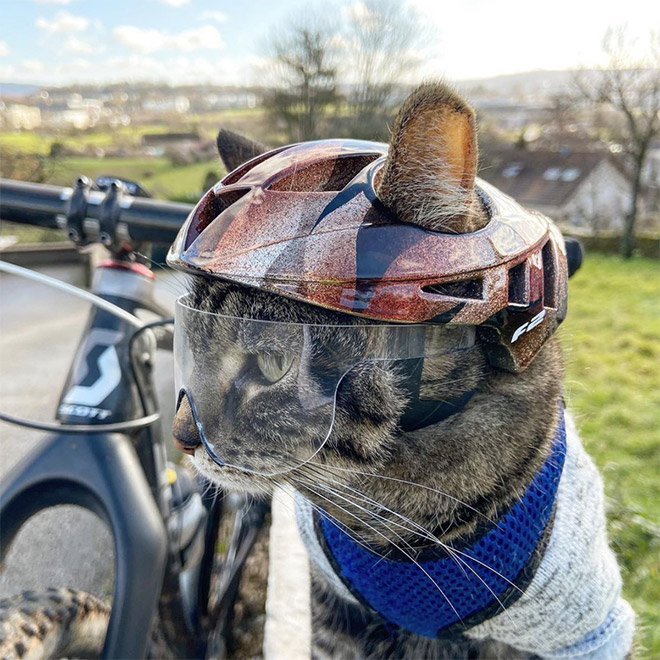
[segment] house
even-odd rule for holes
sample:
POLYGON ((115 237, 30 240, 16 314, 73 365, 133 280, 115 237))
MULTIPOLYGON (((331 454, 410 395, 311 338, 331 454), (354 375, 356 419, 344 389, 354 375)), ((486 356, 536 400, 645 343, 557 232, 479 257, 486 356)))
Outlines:
POLYGON ((644 208, 643 224, 655 228, 656 232, 660 227, 660 138, 652 141, 647 152, 645 163, 642 173, 644 208))
POLYGON ((216 148, 214 140, 203 140, 197 132, 182 132, 175 133, 144 134, 140 140, 144 154, 152 156, 169 156, 174 165, 182 165, 197 162, 212 160, 216 158, 216 148))
POLYGON ((158 114, 166 114, 171 113, 182 114, 187 112, 190 108, 190 101, 186 95, 166 98, 153 98, 147 99, 142 102, 142 109, 147 112, 158 114))
POLYGON ((6 110, 6 122, 11 129, 18 130, 33 130, 41 126, 41 110, 37 107, 18 104, 11 104, 6 110))
POLYGON ((79 130, 85 130, 96 125, 102 118, 111 115, 111 110, 105 107, 101 100, 94 98, 84 98, 79 92, 63 95, 52 95, 48 98, 44 109, 48 125, 57 128, 67 128, 72 127, 79 130))
POLYGON ((608 152, 577 152, 566 149, 561 151, 525 150, 510 149, 487 154, 481 176, 525 206, 535 209, 549 216, 564 228, 593 233, 603 230, 620 232, 623 228, 626 214, 631 204, 630 184, 620 164, 608 152))
POLYGON ((197 147, 200 142, 200 135, 195 132, 166 132, 164 133, 155 133, 143 134, 141 140, 141 145, 149 155, 153 155, 160 156, 168 152, 179 151, 187 154, 197 147))

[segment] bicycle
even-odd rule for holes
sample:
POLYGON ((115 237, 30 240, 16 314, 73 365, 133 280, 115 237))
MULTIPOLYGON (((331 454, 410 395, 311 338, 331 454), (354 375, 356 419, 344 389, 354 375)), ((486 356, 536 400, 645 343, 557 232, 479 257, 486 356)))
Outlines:
POLYGON ((193 658, 226 657, 231 632, 232 614, 242 570, 268 513, 268 505, 233 497, 226 498, 200 477, 191 478, 180 466, 167 463, 153 379, 153 358, 156 348, 172 349, 172 318, 153 299, 154 275, 146 258, 152 244, 170 244, 193 206, 148 199, 141 187, 106 177, 100 186, 81 176, 72 189, 0 179, 0 219, 63 230, 77 247, 99 242, 109 250, 111 258, 97 265, 90 293, 0 261, 0 271, 36 278, 85 298, 94 304, 77 350, 59 402, 56 423, 40 423, 0 412, 0 420, 49 432, 37 449, 25 459, 0 494, 0 562, 5 560, 9 547, 24 523, 39 511, 60 504, 80 505, 98 515, 111 529, 115 546, 116 576, 111 607, 91 595, 60 588, 42 593, 25 592, 0 603, 0 657, 22 657, 35 639, 49 658, 72 653, 86 657, 119 658, 169 657, 193 658), (222 524, 233 528, 224 561, 217 558, 216 543, 222 524), (146 324, 136 314, 146 311, 158 318, 146 324), (74 631, 72 621, 88 620, 87 629, 74 631), (88 365, 93 362, 98 367, 91 383, 88 365))

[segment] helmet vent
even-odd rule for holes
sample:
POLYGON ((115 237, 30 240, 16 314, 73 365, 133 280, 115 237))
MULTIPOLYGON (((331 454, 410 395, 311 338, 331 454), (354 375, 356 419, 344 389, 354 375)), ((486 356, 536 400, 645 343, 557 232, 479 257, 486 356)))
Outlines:
POLYGON ((345 156, 330 160, 328 159, 294 169, 270 185, 269 190, 285 192, 320 192, 341 191, 362 169, 381 156, 380 154, 345 156))
POLYGON ((528 305, 528 293, 527 270, 527 265, 525 261, 509 269, 508 278, 508 300, 509 304, 528 305))
POLYGON ((224 185, 231 185, 240 181, 242 177, 246 175, 251 170, 261 163, 287 148, 287 146, 283 146, 276 149, 271 150, 253 158, 229 173, 221 180, 224 185))
POLYGON ((185 248, 187 249, 192 242, 225 210, 249 192, 251 188, 243 188, 224 191, 222 189, 216 194, 213 189, 208 191, 199 204, 188 233, 185 248))
POLYGON ((425 286, 421 289, 425 293, 467 299, 483 299, 483 280, 479 278, 452 282, 443 282, 425 286))
POLYGON ((215 194, 215 203, 217 210, 217 215, 240 199, 249 192, 250 188, 240 188, 242 189, 221 190, 215 194))
POLYGON ((554 308, 556 308, 556 291, 555 286, 556 268, 553 247, 550 240, 544 246, 542 250, 543 277, 544 283, 544 306, 554 308))

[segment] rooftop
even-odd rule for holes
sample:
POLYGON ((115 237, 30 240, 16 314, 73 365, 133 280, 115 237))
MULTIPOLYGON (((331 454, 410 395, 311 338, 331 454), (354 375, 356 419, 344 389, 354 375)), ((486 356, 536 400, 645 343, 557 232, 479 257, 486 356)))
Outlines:
POLYGON ((603 159, 612 162, 612 157, 605 152, 543 151, 505 150, 488 153, 488 164, 481 170, 480 176, 524 205, 535 206, 562 206, 603 159))

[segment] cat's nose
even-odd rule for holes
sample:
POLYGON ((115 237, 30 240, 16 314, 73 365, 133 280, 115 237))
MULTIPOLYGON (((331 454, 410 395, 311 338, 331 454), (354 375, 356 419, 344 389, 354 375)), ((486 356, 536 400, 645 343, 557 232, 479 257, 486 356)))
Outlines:
POLYGON ((174 419, 172 429, 174 440, 174 445, 181 451, 190 455, 194 454, 194 449, 201 444, 201 440, 192 412, 191 406, 187 394, 184 393, 180 400, 174 419))

